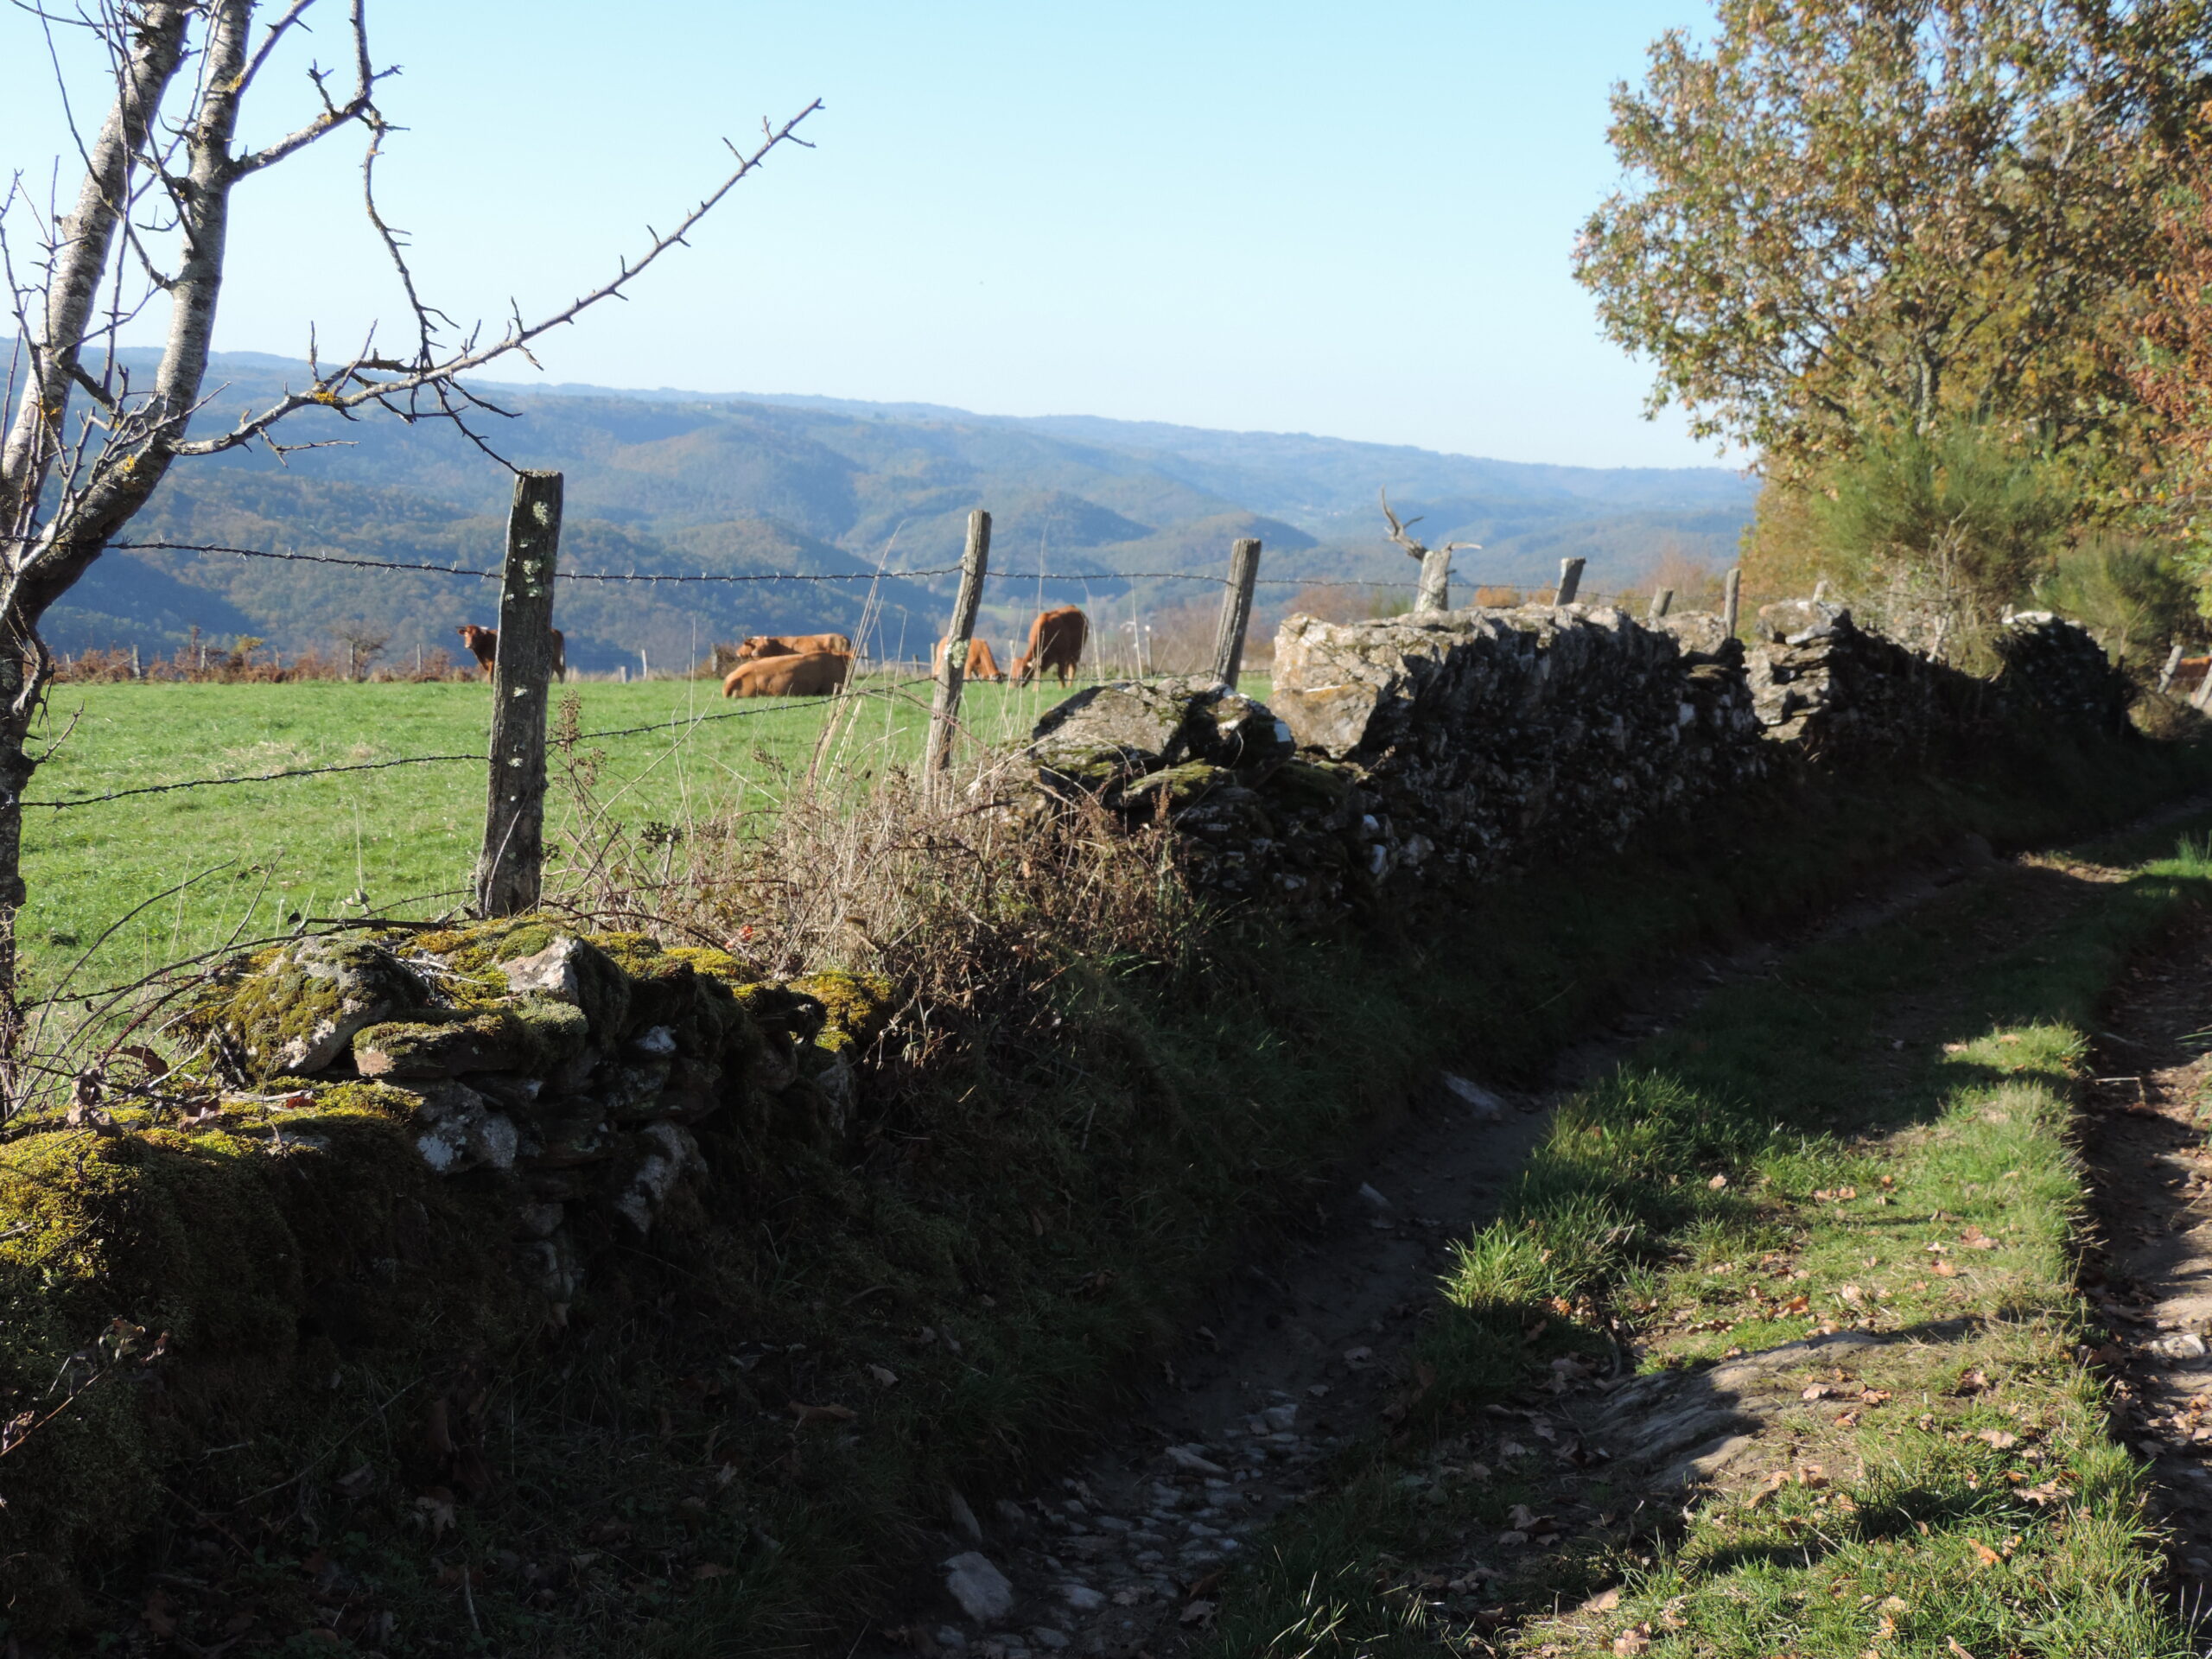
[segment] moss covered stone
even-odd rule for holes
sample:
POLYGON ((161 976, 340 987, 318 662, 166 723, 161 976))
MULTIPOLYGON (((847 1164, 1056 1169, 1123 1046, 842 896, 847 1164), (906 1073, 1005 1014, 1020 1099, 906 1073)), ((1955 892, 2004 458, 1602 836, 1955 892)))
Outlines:
POLYGON ((857 1056, 877 1041, 897 1007, 892 982, 882 976, 841 971, 827 971, 791 980, 788 989, 819 1002, 823 1011, 823 1020, 811 1039, 816 1046, 857 1056))
POLYGON ((796 982, 762 982, 732 988, 734 999, 755 1027, 766 1033, 781 1033, 792 1042, 802 1045, 813 1041, 830 1019, 828 1007, 817 998, 798 988, 796 982))
POLYGON ((603 951, 585 940, 571 935, 550 934, 550 930, 524 930, 508 937, 500 948, 499 969, 509 988, 518 992, 539 994, 574 1005, 583 1012, 590 1032, 605 1045, 615 1044, 630 1025, 632 989, 629 976, 603 951), (535 943, 540 936, 547 941, 534 951, 506 955, 517 943, 535 943))
POLYGON ((416 1020, 372 1026, 359 1033, 354 1041, 354 1065, 362 1076, 404 1080, 451 1077, 474 1071, 517 1071, 542 1076, 583 1053, 588 1041, 588 1024, 582 1009, 549 997, 524 996, 505 1006, 483 1010, 434 1011, 416 1020))
POLYGON ((105 1358, 95 1343, 117 1319, 169 1338, 167 1355, 153 1365, 116 1364, 7 1457, 0 1528, 0 1614, 23 1637, 68 1628, 86 1613, 79 1574, 126 1559, 177 1466, 198 1468, 203 1501, 230 1502, 283 1478, 333 1427, 318 1415, 333 1366, 349 1355, 402 1368, 420 1366, 426 1346, 464 1329, 472 1341, 509 1342, 541 1316, 508 1269, 505 1216, 483 1197, 437 1180, 412 1146, 417 1095, 383 1084, 310 1085, 305 1109, 274 1113, 260 1103, 226 1103, 214 1122, 193 1128, 149 1128, 107 1139, 57 1128, 0 1143, 0 1419, 52 1413, 70 1378, 86 1382, 105 1358), (200 1455, 217 1446, 236 1448, 213 1471, 200 1455))
POLYGON ((305 939, 245 965, 244 969, 219 982, 216 993, 188 1015, 180 1028, 213 1048, 227 1069, 251 1081, 319 1073, 340 1056, 359 1029, 425 1007, 430 999, 420 978, 378 940, 305 939))
POLYGON ((1191 761, 1155 772, 1125 786, 1122 798, 1124 807, 1149 806, 1162 800, 1172 811, 1194 804, 1221 785, 1236 782, 1236 773, 1229 768, 1203 761, 1191 761))

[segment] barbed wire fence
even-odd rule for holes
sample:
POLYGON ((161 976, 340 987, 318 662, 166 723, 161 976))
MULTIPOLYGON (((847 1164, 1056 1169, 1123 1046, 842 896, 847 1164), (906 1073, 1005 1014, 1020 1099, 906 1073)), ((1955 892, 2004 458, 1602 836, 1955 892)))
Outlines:
MULTIPOLYGON (((27 810, 59 815, 130 799, 439 766, 486 766, 488 777, 486 832, 471 885, 398 899, 356 917, 297 914, 294 931, 424 924, 390 913, 432 901, 462 899, 457 909, 478 915, 512 913, 537 904, 542 878, 553 596, 559 584, 683 588, 721 586, 868 584, 872 596, 887 582, 960 578, 951 627, 920 675, 879 652, 874 677, 849 673, 836 690, 839 700, 870 699, 930 710, 922 759, 925 787, 942 772, 963 727, 960 705, 970 639, 986 582, 1047 585, 1115 586, 1127 592, 1141 582, 1185 583, 1219 590, 1224 596, 1211 668, 1214 679, 1236 684, 1256 589, 1387 593, 1414 590, 1414 581, 1317 575, 1261 576, 1259 542, 1236 541, 1225 570, 999 570, 988 569, 989 513, 972 512, 962 563, 842 571, 688 572, 558 569, 559 474, 520 474, 505 560, 498 567, 168 540, 116 542, 115 551, 188 554, 500 583, 500 630, 491 667, 495 728, 486 748, 472 753, 438 752, 180 779, 25 802, 27 810), (523 704, 530 712, 502 728, 497 715, 523 704)), ((553 733, 554 741, 570 752, 575 745, 653 736, 680 748, 705 728, 789 713, 791 700, 770 697, 756 707, 706 712, 690 709, 645 724, 553 733)), ((1552 591, 1478 586, 1476 602, 1603 605, 1619 596, 1579 593, 1581 560, 1567 560, 1552 591)), ((88 1014, 178 972, 203 972, 213 956, 204 952, 98 993, 69 992, 67 980, 41 1003, 84 1001, 88 1014)), ((1148 675, 1141 645, 1134 636, 1128 664, 1141 678, 1148 675)), ((1108 671, 1105 652, 1094 650, 1090 666, 1103 678, 1108 671)), ((244 947, 230 939, 213 957, 244 947)), ((1040 680, 1049 664, 1032 664, 1040 680)))

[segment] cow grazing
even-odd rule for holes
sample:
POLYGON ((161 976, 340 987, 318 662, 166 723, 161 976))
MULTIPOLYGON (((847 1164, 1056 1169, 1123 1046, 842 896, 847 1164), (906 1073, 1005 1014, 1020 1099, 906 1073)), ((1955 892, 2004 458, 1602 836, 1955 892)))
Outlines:
MULTIPOLYGON (((498 631, 472 624, 459 626, 456 631, 487 678, 492 676, 496 664, 498 631)), ((564 639, 562 632, 556 629, 550 631, 552 647, 552 678, 556 681, 565 681, 565 658, 564 639)))
POLYGON ((736 649, 735 659, 741 663, 779 656, 793 656, 814 653, 830 653, 851 657, 855 652, 850 638, 842 633, 824 633, 787 636, 753 636, 742 640, 736 649))
POLYGON ((1044 612, 1036 617, 1030 630, 1028 648, 1015 659, 1011 672, 1015 683, 1024 685, 1045 672, 1056 672, 1062 685, 1071 684, 1087 640, 1089 622, 1082 609, 1071 606, 1044 612))
MULTIPOLYGON (((1001 683, 1006 678, 986 640, 975 636, 969 641, 964 671, 964 678, 991 683, 1001 683)), ((950 637, 947 635, 938 642, 935 661, 942 661, 950 637)))
POLYGON ((723 680, 723 696, 731 697, 824 696, 836 693, 844 686, 854 663, 850 653, 816 652, 799 654, 785 654, 765 657, 740 664, 723 680))

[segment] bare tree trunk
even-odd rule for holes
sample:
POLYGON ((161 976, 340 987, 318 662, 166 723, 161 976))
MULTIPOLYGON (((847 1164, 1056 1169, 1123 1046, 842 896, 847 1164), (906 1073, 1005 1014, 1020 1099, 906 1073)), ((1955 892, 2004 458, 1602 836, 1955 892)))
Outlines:
POLYGON ((17 924, 27 892, 21 871, 23 801, 35 768, 26 742, 33 700, 23 697, 24 664, 17 651, 0 649, 0 1081, 1 1098, 12 1103, 20 1096, 16 1073, 22 1024, 17 988, 17 924))

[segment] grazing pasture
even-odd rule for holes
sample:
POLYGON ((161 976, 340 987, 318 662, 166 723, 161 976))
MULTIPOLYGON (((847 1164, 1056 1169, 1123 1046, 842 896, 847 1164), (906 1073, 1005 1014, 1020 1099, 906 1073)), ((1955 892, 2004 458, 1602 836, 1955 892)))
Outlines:
MULTIPOLYGON (((283 931, 293 915, 428 917, 464 904, 481 833, 486 784, 483 763, 467 760, 148 795, 27 815, 24 866, 30 894, 21 927, 31 995, 50 995, 75 966, 71 992, 98 988, 223 943, 283 931)), ((43 724, 46 741, 62 740, 30 789, 33 802, 66 800, 184 780, 389 760, 420 754, 482 755, 487 745, 490 689, 482 683, 71 684, 55 687, 43 724)), ((811 760, 833 702, 819 698, 726 703, 712 680, 556 686, 555 705, 574 696, 582 732, 654 726, 657 731, 584 742, 602 756, 594 793, 621 823, 684 825, 734 810, 768 805, 811 760)), ((830 759, 841 780, 918 757, 930 688, 880 674, 830 759)), ((993 742, 1020 735, 1064 691, 969 685, 963 709, 969 730, 993 742)), ((575 816, 556 752, 550 760, 548 885, 557 890, 563 848, 575 816)))

